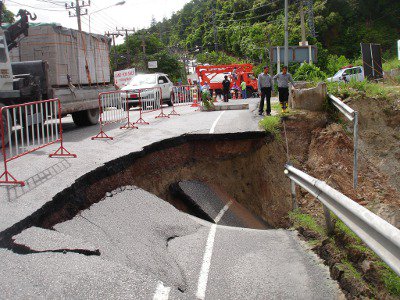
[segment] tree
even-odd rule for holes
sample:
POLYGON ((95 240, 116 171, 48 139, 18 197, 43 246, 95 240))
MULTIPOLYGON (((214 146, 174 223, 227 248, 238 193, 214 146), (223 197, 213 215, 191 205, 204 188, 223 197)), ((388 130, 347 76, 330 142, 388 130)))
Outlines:
POLYGON ((1 21, 0 20, 1 24, 0 25, 6 23, 13 23, 15 20, 15 16, 11 11, 7 10, 6 6, 4 5, 2 1, 0 2, 2 6, 1 21))

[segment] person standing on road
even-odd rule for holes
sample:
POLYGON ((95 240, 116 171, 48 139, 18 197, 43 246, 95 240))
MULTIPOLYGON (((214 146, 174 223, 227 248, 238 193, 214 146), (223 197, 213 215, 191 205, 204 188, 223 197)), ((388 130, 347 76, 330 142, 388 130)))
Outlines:
POLYGON ((271 105, 270 101, 271 97, 271 93, 273 89, 273 82, 272 78, 269 73, 269 68, 265 65, 263 72, 263 73, 259 74, 258 79, 258 90, 261 95, 259 107, 259 115, 263 115, 264 107, 264 101, 266 98, 267 105, 266 112, 267 116, 271 116, 271 105))
POLYGON ((295 83, 294 82, 291 74, 286 71, 288 70, 287 66, 282 67, 282 72, 274 76, 275 83, 276 81, 278 85, 279 98, 280 104, 282 108, 282 112, 285 113, 287 108, 289 95, 289 83, 291 83, 294 88, 295 83))
POLYGON ((240 85, 242 92, 242 97, 243 99, 247 99, 247 89, 246 91, 247 86, 246 82, 242 79, 242 81, 240 85))
POLYGON ((225 75, 224 78, 226 78, 222 81, 223 91, 223 96, 224 102, 228 102, 229 100, 228 95, 230 92, 230 88, 231 82, 229 80, 227 75, 225 75))

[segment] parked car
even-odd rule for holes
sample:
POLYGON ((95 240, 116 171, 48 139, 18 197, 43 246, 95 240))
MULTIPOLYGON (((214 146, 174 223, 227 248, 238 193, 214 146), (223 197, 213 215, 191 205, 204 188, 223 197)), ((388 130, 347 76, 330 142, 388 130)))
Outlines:
POLYGON ((155 88, 161 89, 163 102, 171 106, 173 98, 173 84, 166 74, 160 73, 156 73, 152 74, 139 74, 133 77, 129 83, 124 87, 120 90, 128 91, 127 95, 128 99, 129 108, 135 106, 139 105, 139 90, 142 97, 147 97, 151 94, 155 94, 155 88))
POLYGON ((364 79, 364 72, 363 67, 359 66, 354 67, 352 66, 348 66, 350 67, 345 67, 338 71, 334 76, 327 79, 330 82, 334 82, 343 81, 348 82, 352 80, 361 81, 365 80, 364 79))

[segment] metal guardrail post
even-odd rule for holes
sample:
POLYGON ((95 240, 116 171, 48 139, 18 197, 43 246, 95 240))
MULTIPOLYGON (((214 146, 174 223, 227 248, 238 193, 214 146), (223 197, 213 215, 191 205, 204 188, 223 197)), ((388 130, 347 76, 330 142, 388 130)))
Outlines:
POLYGON ((298 206, 296 198, 296 185, 294 181, 292 179, 291 182, 291 189, 292 205, 292 209, 294 210, 298 208, 298 206))
POLYGON ((353 176, 353 185, 354 189, 356 189, 358 185, 358 126, 359 128, 358 119, 358 113, 356 110, 354 113, 354 123, 353 127, 354 135, 354 157, 353 176))
POLYGON ((332 104, 342 113, 344 114, 346 118, 352 122, 353 122, 354 142, 354 153, 353 174, 353 185, 354 189, 356 189, 358 185, 358 112, 354 110, 347 105, 338 98, 328 93, 328 97, 332 100, 332 104))
POLYGON ((333 224, 331 218, 330 212, 328 208, 324 205, 323 206, 323 207, 325 219, 327 230, 328 235, 332 235, 334 232, 333 224))

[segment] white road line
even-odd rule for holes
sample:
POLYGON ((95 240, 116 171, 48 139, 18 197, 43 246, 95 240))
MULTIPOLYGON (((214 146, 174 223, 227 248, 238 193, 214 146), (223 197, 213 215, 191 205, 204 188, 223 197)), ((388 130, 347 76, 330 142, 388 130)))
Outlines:
POLYGON ((215 218, 214 221, 215 223, 219 223, 219 222, 225 213, 229 208, 232 203, 232 201, 229 201, 221 210, 215 218))
POLYGON ((163 283, 160 280, 157 285, 157 287, 154 295, 153 300, 167 300, 169 299, 169 295, 171 288, 169 287, 165 287, 163 283))
POLYGON ((209 132, 210 134, 214 133, 215 129, 216 126, 221 117, 224 113, 226 111, 222 111, 224 112, 221 112, 219 116, 217 118, 212 125, 212 126, 209 132))
POLYGON ((225 205, 218 214, 214 220, 216 224, 212 225, 207 238, 206 246, 203 258, 203 261, 199 277, 196 296, 197 298, 202 300, 205 299, 205 295, 207 287, 208 277, 210 268, 213 249, 217 225, 217 224, 221 219, 232 203, 231 201, 225 205))

